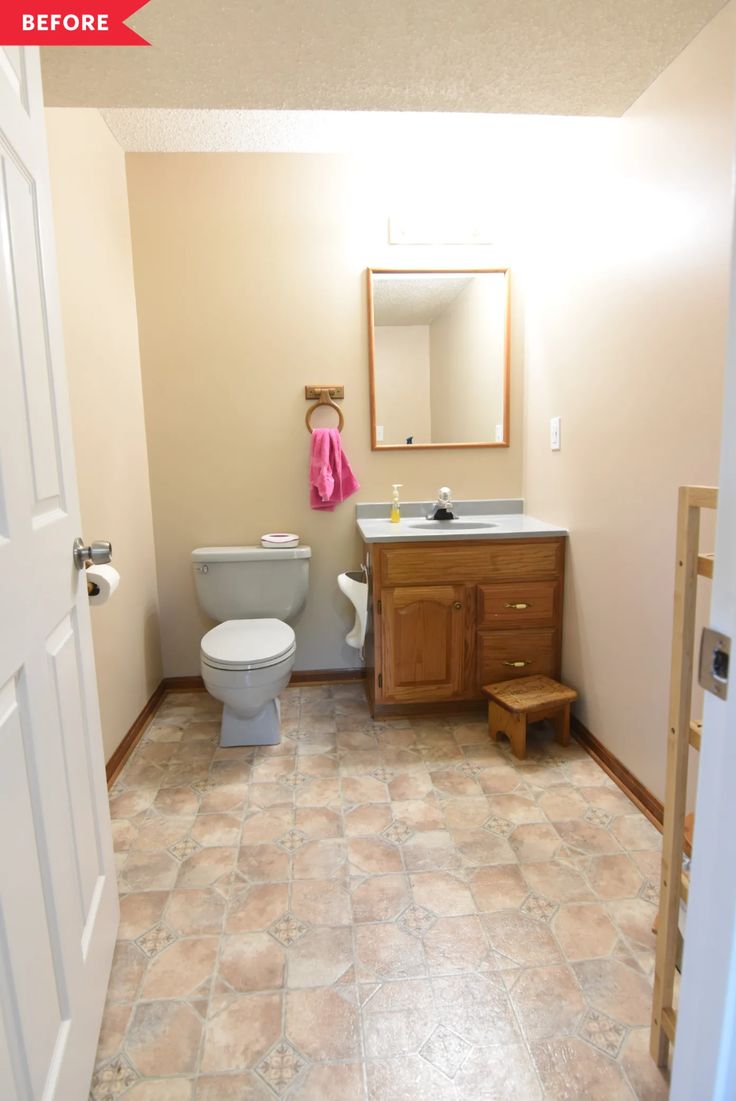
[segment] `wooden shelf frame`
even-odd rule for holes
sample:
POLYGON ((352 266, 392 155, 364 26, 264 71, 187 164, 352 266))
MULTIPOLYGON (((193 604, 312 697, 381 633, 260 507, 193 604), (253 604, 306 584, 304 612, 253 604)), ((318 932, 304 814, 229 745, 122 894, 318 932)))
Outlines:
POLYGON ((679 488, 673 626, 667 752, 667 769, 664 808, 662 866, 650 1043, 650 1053, 658 1066, 667 1066, 670 1047, 674 1042, 677 1016, 673 1003, 676 966, 681 953, 679 918, 681 903, 687 901, 689 890, 689 876, 683 869, 683 861, 689 751, 691 746, 700 750, 703 722, 691 719, 692 691, 695 657, 695 630, 698 576, 713 577, 713 555, 703 553, 699 550, 701 509, 717 509, 718 490, 713 487, 684 486, 679 488))
POLYGON ((714 559, 714 555, 710 552, 705 554, 699 554, 698 559, 698 575, 711 579, 712 579, 713 575, 714 559))

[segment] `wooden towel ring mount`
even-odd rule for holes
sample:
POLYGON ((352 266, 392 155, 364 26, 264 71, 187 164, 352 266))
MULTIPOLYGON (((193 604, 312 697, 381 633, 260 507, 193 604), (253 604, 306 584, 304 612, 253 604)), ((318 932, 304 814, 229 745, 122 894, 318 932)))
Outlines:
POLYGON ((305 386, 305 396, 307 400, 317 398, 316 402, 310 406, 305 415, 305 422, 309 432, 313 432, 311 418, 316 409, 322 406, 327 406, 332 408, 337 412, 339 420, 337 428, 341 432, 344 426, 344 419, 342 411, 332 398, 344 398, 344 386, 305 386))

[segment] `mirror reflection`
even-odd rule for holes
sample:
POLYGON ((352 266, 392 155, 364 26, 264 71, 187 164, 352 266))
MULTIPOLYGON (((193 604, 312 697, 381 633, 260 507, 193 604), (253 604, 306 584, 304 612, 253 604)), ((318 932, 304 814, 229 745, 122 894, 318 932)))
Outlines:
POLYGON ((373 269, 368 272, 371 309, 371 350, 372 442, 373 449, 405 447, 508 446, 508 270, 397 270, 373 269))

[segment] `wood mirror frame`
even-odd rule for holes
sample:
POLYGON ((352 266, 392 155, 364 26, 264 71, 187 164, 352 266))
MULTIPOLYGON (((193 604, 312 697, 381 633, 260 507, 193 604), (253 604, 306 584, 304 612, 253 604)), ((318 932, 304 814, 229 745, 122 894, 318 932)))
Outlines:
POLYGON ((371 443, 372 450, 401 450, 412 451, 426 449, 471 448, 506 448, 510 445, 510 269, 506 267, 491 268, 367 268, 366 274, 368 306, 371 443), (458 275, 463 275, 503 274, 505 279, 503 378, 503 440, 497 441, 395 444, 378 442, 376 428, 376 356, 373 276, 378 275, 458 275))

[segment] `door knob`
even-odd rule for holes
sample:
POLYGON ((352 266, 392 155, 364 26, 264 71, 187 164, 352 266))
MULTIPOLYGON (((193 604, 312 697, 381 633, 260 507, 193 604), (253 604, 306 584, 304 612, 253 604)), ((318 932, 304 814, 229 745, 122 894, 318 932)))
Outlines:
POLYGON ((461 610, 462 608, 462 603, 459 601, 455 601, 457 602, 454 602, 453 606, 455 610, 461 610))
POLYGON ((73 556, 75 567, 79 570, 84 569, 88 561, 96 565, 110 563, 112 556, 112 546, 109 541, 97 540, 86 546, 79 536, 73 543, 73 556))

